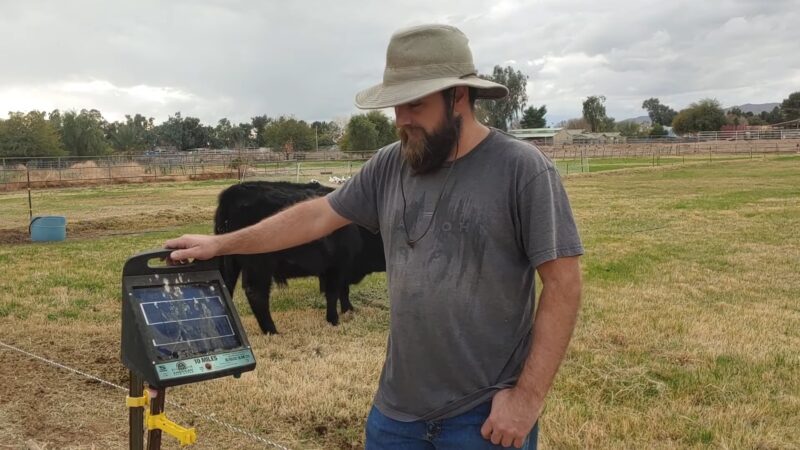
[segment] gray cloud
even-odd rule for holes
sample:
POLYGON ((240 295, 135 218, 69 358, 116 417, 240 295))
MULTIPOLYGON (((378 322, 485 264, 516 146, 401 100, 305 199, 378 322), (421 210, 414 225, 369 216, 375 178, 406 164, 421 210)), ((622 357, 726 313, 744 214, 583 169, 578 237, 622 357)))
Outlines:
POLYGON ((655 95, 677 109, 708 95, 726 104, 778 101, 800 87, 800 58, 796 49, 800 36, 800 0, 762 1, 605 1, 553 0, 486 3, 475 0, 431 2, 358 2, 347 1, 249 2, 172 1, 168 2, 4 2, 0 19, 0 110, 98 108, 111 120, 136 111, 163 120, 176 110, 214 124, 222 116, 241 122, 256 114, 292 114, 308 120, 328 120, 355 112, 352 99, 357 91, 380 81, 386 44, 392 31, 400 27, 428 22, 446 22, 460 27, 469 37, 479 70, 489 72, 494 64, 510 63, 530 76, 529 103, 548 105, 551 122, 580 115, 581 101, 588 95, 605 94, 609 113, 619 119, 643 114, 641 101, 655 95))

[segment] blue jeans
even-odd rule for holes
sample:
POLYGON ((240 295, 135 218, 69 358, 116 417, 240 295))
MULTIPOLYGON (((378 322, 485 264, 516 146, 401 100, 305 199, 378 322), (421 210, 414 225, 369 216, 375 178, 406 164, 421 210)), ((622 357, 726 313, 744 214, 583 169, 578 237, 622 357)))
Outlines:
MULTIPOLYGON (((435 421, 425 421, 405 422, 397 421, 386 416, 373 406, 368 416, 366 428, 366 450, 477 450, 505 448, 481 437, 480 429, 491 411, 491 400, 463 414, 447 419, 435 421)), ((536 450, 538 438, 538 421, 521 448, 528 450, 536 450)))

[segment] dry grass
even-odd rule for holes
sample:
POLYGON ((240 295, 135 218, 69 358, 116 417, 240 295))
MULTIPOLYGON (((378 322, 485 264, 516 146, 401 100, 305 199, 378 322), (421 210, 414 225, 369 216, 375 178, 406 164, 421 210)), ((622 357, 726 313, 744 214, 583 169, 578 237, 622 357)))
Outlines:
MULTIPOLYGON (((800 157, 576 175, 566 181, 586 246, 584 304, 574 341, 542 417, 542 448, 654 448, 787 449, 800 447, 800 305, 800 157)), ((88 224, 130 214, 138 217, 150 233, 110 236, 134 225, 124 220, 88 236, 53 245, 0 245, 0 265, 5 275, 0 282, 0 340, 99 375, 116 383, 125 383, 126 372, 118 363, 119 275, 126 257, 182 232, 208 232, 215 194, 224 186, 218 183, 187 184, 97 189, 82 197, 79 190, 61 193, 67 212, 88 224), (178 204, 181 211, 197 211, 195 220, 163 222, 178 204)), ((273 311, 281 336, 262 336, 240 293, 235 297, 258 359, 257 369, 238 380, 226 379, 168 390, 168 397, 294 448, 361 448, 364 420, 374 391, 385 349, 388 318, 384 277, 376 274, 353 290, 356 311, 335 328, 324 323, 324 305, 313 281, 297 281, 275 293, 273 311)), ((0 349, 0 448, 123 448, 126 430, 123 394, 0 349)), ((200 448, 264 448, 251 440, 168 406, 168 415, 178 422, 198 426, 200 448)), ((0 208, 16 201, 2 194, 0 208)), ((165 448, 177 448, 175 441, 165 439, 165 448)))

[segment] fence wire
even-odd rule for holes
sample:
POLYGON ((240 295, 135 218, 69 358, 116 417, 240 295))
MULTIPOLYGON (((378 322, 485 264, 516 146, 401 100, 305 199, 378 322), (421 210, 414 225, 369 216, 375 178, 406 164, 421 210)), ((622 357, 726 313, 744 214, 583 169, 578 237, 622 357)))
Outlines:
MULTIPOLYGON (((262 437, 252 432, 225 422, 221 420, 181 405, 173 401, 167 400, 166 403, 176 408, 184 411, 195 416, 222 426, 233 432, 243 435, 253 440, 274 448, 281 450, 291 450, 282 445, 262 437)), ((96 376, 43 357, 0 341, 0 346, 12 351, 20 353, 44 363, 98 382, 104 385, 127 392, 127 388, 105 380, 96 376)))

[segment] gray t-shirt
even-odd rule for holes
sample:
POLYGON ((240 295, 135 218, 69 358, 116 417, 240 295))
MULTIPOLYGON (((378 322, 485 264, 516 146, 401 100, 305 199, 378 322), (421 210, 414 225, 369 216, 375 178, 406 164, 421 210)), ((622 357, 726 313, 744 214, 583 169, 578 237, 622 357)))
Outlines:
POLYGON ((399 142, 381 149, 354 177, 327 197, 333 209, 342 216, 373 231, 380 230, 385 248, 390 309, 390 327, 387 354, 374 404, 383 414, 398 421, 437 420, 456 416, 489 399, 499 389, 514 386, 530 350, 532 328, 535 266, 556 258, 584 253, 567 197, 553 163, 536 148, 495 129, 469 153, 457 160, 435 215, 433 213, 450 165, 430 174, 414 176, 402 158, 399 142), (423 233, 432 219, 430 231, 411 248, 403 228, 405 223, 413 240, 423 233))

